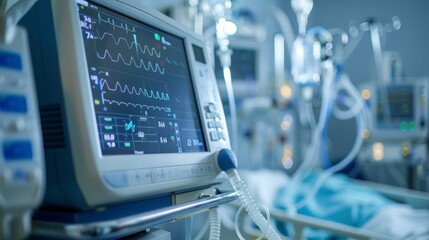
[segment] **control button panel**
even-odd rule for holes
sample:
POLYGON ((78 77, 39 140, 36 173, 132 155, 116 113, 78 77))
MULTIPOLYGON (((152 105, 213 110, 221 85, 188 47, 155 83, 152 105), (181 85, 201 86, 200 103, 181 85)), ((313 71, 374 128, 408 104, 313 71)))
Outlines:
POLYGON ((28 110, 27 105, 27 99, 25 95, 23 94, 14 94, 10 93, 0 92, 0 111, 4 112, 17 113, 27 113, 28 110))
POLYGON ((225 140, 224 126, 223 125, 221 121, 221 115, 217 110, 216 105, 213 103, 208 103, 205 108, 206 112, 205 116, 207 121, 207 126, 209 129, 210 140, 213 141, 225 140))
POLYGON ((33 157, 32 142, 28 140, 18 140, 10 141, 8 140, 3 142, 2 146, 3 152, 3 157, 5 161, 12 161, 29 160, 31 161, 33 157))

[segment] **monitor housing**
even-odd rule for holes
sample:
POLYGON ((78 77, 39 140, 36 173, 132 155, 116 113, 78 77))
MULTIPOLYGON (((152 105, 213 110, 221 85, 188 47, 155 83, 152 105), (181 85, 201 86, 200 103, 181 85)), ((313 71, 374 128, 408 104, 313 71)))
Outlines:
POLYGON ((212 184, 219 172, 215 164, 215 153, 218 149, 230 147, 224 114, 214 74, 209 63, 203 40, 181 25, 134 0, 103 1, 99 0, 89 1, 80 0, 70 1, 60 1, 52 0, 51 5, 56 44, 47 50, 58 52, 44 62, 44 66, 52 64, 51 68, 59 63, 59 78, 38 79, 39 98, 46 155, 48 183, 44 206, 78 209, 87 209, 180 192, 212 184))
POLYGON ((428 94, 428 84, 427 79, 410 79, 404 82, 392 83, 384 86, 384 98, 387 98, 388 105, 387 110, 391 118, 384 117, 386 109, 383 109, 382 101, 386 101, 381 94, 383 91, 379 91, 374 83, 365 87, 371 94, 370 98, 366 100, 371 110, 370 133, 370 138, 376 140, 397 140, 420 141, 425 141, 428 133, 428 94))

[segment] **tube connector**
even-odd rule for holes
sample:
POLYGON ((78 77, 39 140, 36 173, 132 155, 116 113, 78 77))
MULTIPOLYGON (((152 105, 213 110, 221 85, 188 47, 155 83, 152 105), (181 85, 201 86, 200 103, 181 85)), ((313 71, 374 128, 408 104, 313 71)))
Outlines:
POLYGON ((222 149, 216 152, 216 163, 219 169, 226 172, 231 169, 236 169, 238 165, 238 162, 236 157, 233 151, 225 148, 226 149, 222 149))

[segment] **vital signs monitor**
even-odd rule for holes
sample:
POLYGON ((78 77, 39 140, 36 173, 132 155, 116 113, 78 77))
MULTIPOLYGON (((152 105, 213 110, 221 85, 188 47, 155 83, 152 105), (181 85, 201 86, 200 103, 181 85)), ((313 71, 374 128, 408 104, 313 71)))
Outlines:
POLYGON ((45 42, 46 55, 53 55, 44 59, 52 72, 59 61, 59 77, 38 78, 38 86, 45 94, 39 92, 42 124, 45 146, 48 184, 44 206, 76 209, 87 209, 184 191, 198 187, 210 185, 218 174, 214 164, 215 152, 222 148, 229 148, 229 141, 224 114, 213 71, 210 66, 202 38, 170 19, 155 11, 149 9, 136 0, 102 1, 62 1, 54 0, 47 3, 51 6, 54 35, 57 54, 50 54, 55 47, 45 42))
POLYGON ((384 97, 378 89, 372 84, 363 91, 363 96, 367 90, 374 95, 365 99, 371 108, 371 123, 370 128, 372 137, 376 139, 381 139, 390 140, 394 139, 411 140, 424 140, 427 138, 428 130, 429 109, 427 103, 428 99, 428 86, 427 79, 415 79, 412 81, 406 81, 399 83, 393 83, 384 87, 384 97))

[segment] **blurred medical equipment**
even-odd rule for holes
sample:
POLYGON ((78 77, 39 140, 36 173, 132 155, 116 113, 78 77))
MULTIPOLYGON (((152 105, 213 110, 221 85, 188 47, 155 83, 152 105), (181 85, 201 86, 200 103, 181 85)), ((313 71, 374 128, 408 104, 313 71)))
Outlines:
MULTIPOLYGON (((334 173, 340 171, 350 164, 356 156, 362 144, 362 139, 360 135, 364 128, 365 124, 366 107, 361 98, 358 92, 342 69, 341 57, 335 56, 336 51, 335 47, 341 48, 347 44, 347 38, 345 38, 343 32, 339 34, 341 40, 338 47, 333 45, 333 37, 337 32, 332 33, 327 30, 319 28, 311 28, 304 37, 310 40, 311 44, 304 45, 300 44, 294 44, 294 50, 291 52, 299 57, 305 52, 309 59, 316 60, 316 65, 308 65, 304 63, 300 66, 310 66, 308 69, 303 67, 301 71, 292 72, 294 77, 295 82, 300 84, 302 91, 303 107, 305 111, 303 118, 302 124, 308 124, 311 131, 311 143, 309 149, 306 153, 304 159, 298 169, 294 172, 289 189, 286 195, 288 210, 294 212, 305 206, 311 198, 315 195, 326 179, 334 173), (340 161, 334 164, 328 160, 325 143, 328 123, 331 113, 339 119, 356 119, 356 137, 354 145, 348 154, 340 161), (318 181, 316 182, 307 196, 297 202, 293 199, 299 188, 300 179, 305 177, 311 169, 318 167, 326 168, 325 172, 319 176, 318 181), (317 121, 313 111, 313 98, 317 89, 319 81, 321 82, 320 99, 320 111, 317 121)), ((295 43, 301 42, 302 36, 299 36, 295 43)), ((294 70, 294 65, 292 65, 292 71, 294 70)))
POLYGON ((307 1, 292 1, 292 6, 298 19, 300 34, 294 42, 291 53, 292 57, 291 73, 296 84, 301 87, 302 109, 306 109, 301 116, 301 125, 310 127, 311 142, 300 165, 293 175, 284 196, 285 208, 292 213, 296 213, 305 207, 317 194, 319 190, 331 175, 342 170, 352 163, 358 154, 363 142, 361 135, 366 125, 368 110, 359 93, 343 70, 344 56, 344 49, 348 43, 348 35, 338 29, 326 30, 319 28, 313 28, 306 32, 306 19, 312 7, 312 2, 307 1), (327 148, 327 131, 329 119, 332 113, 339 120, 356 119, 356 138, 350 151, 342 160, 335 162, 331 162, 328 157, 327 148), (316 181, 311 185, 310 190, 305 196, 297 197, 303 181, 315 168, 326 168, 324 172, 318 176, 316 181), (320 99, 319 114, 315 115, 313 106, 314 98, 320 99), (337 36, 340 40, 338 43, 334 40, 337 36))
MULTIPOLYGON (((293 43, 291 57, 291 73, 295 82, 301 85, 312 85, 316 84, 320 81, 321 67, 321 49, 320 42, 315 39, 311 34, 307 34, 307 25, 308 17, 313 7, 313 0, 292 0, 291 3, 293 9, 297 17, 299 28, 299 34, 293 43)), ((308 95, 305 97, 310 97, 310 88, 303 88, 305 89, 303 94, 308 95)))
POLYGON ((20 1, 13 4, 9 1, 2 1, 2 12, 0 16, 0 114, 0 239, 24 239, 29 235, 31 228, 31 217, 33 209, 37 208, 42 200, 45 183, 43 150, 35 86, 34 85, 33 73, 26 30, 16 25, 36 1, 20 1))
MULTIPOLYGON (((262 91, 265 89, 260 89, 261 85, 260 70, 261 63, 260 52, 261 50, 257 40, 253 38, 242 38, 235 36, 230 38, 230 42, 229 47, 232 51, 231 60, 231 75, 233 88, 235 97, 238 102, 243 96, 256 95, 258 91, 262 91), (241 64, 234 64, 239 63, 241 64)), ((226 92, 226 85, 224 81, 220 81, 224 78, 223 72, 223 68, 218 55, 215 58, 215 75, 218 80, 219 88, 221 92, 226 92)))
POLYGON ((385 91, 388 99, 390 116, 390 122, 383 117, 382 106, 383 105, 380 93, 374 85, 362 86, 361 96, 371 108, 371 124, 369 128, 369 133, 372 138, 379 140, 404 140, 425 142, 428 132, 428 125, 429 111, 427 103, 428 101, 428 79, 416 79, 394 83, 385 86, 385 91))
POLYGON ((389 111, 391 115, 390 121, 387 121, 384 117, 381 109, 382 101, 375 85, 364 85, 361 92, 363 98, 371 108, 371 123, 368 130, 364 146, 359 156, 363 174, 368 180, 408 188, 424 191, 428 191, 428 163, 426 159, 427 152, 428 116, 428 83, 426 78, 388 84, 385 88, 389 104, 389 111), (386 172, 390 174, 374 174, 381 171, 386 172))
MULTIPOLYGON (((292 87, 283 83, 285 79, 284 68, 285 44, 281 34, 270 35, 251 19, 256 19, 255 13, 248 8, 239 9, 234 19, 238 21, 237 26, 246 29, 255 29, 255 31, 249 32, 245 30, 239 30, 236 35, 230 37, 230 46, 232 53, 231 75, 235 98, 237 105, 237 118, 239 123, 237 127, 239 145, 236 151, 238 158, 246 160, 239 163, 241 168, 256 169, 262 167, 267 167, 273 169, 282 168, 289 169, 293 168, 293 159, 297 145, 297 133, 294 122, 296 114, 292 100, 292 87), (275 76, 271 76, 270 72, 275 72, 275 76), (274 49, 269 48, 274 45, 274 49), (269 41, 268 47, 266 41, 269 41)), ((215 72, 221 94, 225 90, 225 86, 222 82, 222 69, 219 58, 215 58, 215 72)), ((229 104, 225 100, 223 104, 229 104)), ((225 116, 229 117, 229 111, 225 116)))
MULTIPOLYGON (((358 21, 351 21, 349 24, 349 32, 352 37, 356 40, 354 44, 356 46, 360 41, 364 33, 369 31, 371 40, 371 44, 373 51, 373 55, 377 79, 376 84, 384 83, 388 83, 393 79, 388 77, 390 76, 384 74, 383 65, 383 53, 384 53, 382 44, 386 39, 387 34, 388 34, 395 30, 399 30, 401 27, 401 23, 400 19, 396 15, 390 19, 383 19, 369 18, 364 20, 358 21)), ((350 48, 350 49, 346 54, 347 58, 355 48, 350 48)), ((393 77, 402 77, 400 76, 394 75, 393 77)))
POLYGON ((397 16, 390 19, 378 19, 370 18, 363 21, 351 21, 349 32, 358 43, 365 32, 369 32, 373 51, 376 75, 377 79, 374 84, 362 84, 361 89, 361 95, 371 109, 370 125, 363 135, 366 140, 359 157, 359 165, 364 176, 367 180, 425 191, 427 191, 429 181, 427 156, 427 127, 428 109, 427 105, 428 93, 427 79, 404 79, 402 75, 400 57, 398 53, 386 52, 382 50, 382 42, 386 40, 386 35, 394 30, 400 29, 401 23, 397 16), (379 174, 383 172, 389 174, 379 174))
MULTIPOLYGON (((240 167, 254 169, 262 167, 267 167, 272 169, 283 168, 292 171, 295 166, 292 157, 298 158, 297 144, 297 128, 292 127, 299 122, 295 119, 297 115, 294 100, 294 87, 288 81, 289 76, 285 71, 286 54, 292 41, 289 21, 282 11, 276 8, 269 2, 261 9, 252 7, 243 2, 236 1, 232 8, 233 13, 232 18, 238 29, 236 34, 229 37, 229 46, 232 51, 231 68, 232 83, 237 107, 238 131, 238 139, 239 145, 236 151, 238 158, 246 160, 240 162, 240 167)), ((215 58, 215 72, 222 97, 225 98, 224 104, 228 105, 224 92, 225 88, 223 81, 223 71, 219 58, 215 58)), ((226 117, 230 116, 227 110, 226 117)))

